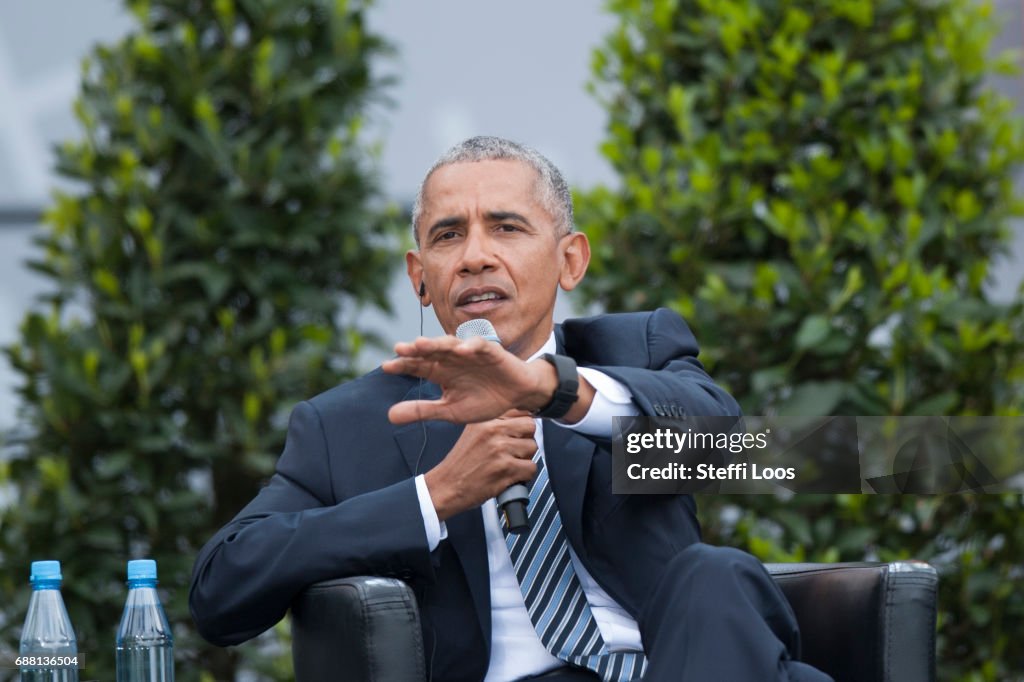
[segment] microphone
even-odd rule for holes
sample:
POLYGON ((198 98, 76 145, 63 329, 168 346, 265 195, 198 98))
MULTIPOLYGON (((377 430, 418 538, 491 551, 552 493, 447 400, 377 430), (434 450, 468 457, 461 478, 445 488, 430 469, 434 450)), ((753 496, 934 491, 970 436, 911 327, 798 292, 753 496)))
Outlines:
MULTIPOLYGON (((529 492, 525 483, 515 483, 497 496, 497 502, 504 515, 509 533, 518 534, 529 531, 529 525, 526 508, 529 497, 529 492)), ((501 343, 493 326, 488 320, 481 318, 476 318, 463 323, 456 329, 456 337, 463 340, 475 337, 481 337, 489 341, 501 343)))

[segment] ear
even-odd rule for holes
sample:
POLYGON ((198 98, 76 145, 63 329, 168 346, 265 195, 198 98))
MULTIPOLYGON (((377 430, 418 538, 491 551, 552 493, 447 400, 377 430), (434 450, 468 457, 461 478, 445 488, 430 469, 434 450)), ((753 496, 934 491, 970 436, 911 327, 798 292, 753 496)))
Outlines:
POLYGON ((591 256, 589 241, 586 235, 580 232, 573 232, 560 238, 559 246, 561 263, 559 282, 560 287, 565 291, 570 291, 574 289, 585 275, 591 256))
POLYGON ((406 254, 407 273, 413 288, 415 294, 420 301, 421 305, 426 307, 430 305, 430 296, 424 281, 424 273, 419 252, 414 250, 409 250, 406 254), (421 287, 423 292, 421 296, 421 287))

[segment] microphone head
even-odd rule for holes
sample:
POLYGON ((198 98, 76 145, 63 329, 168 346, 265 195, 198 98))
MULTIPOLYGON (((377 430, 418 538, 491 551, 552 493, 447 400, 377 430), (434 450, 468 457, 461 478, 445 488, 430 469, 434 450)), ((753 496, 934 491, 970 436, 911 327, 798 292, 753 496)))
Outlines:
POLYGON ((482 337, 486 340, 500 343, 500 340, 493 325, 486 319, 482 318, 476 318, 462 323, 456 330, 455 336, 461 340, 465 340, 475 337, 482 337))

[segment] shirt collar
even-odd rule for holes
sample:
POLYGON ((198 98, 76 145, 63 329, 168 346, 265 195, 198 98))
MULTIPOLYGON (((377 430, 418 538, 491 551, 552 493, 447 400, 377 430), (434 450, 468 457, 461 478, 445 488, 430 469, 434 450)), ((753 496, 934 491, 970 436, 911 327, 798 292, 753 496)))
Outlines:
POLYGON ((528 358, 527 362, 531 361, 538 358, 545 353, 556 353, 557 349, 555 334, 553 329, 549 337, 543 346, 535 353, 528 358))

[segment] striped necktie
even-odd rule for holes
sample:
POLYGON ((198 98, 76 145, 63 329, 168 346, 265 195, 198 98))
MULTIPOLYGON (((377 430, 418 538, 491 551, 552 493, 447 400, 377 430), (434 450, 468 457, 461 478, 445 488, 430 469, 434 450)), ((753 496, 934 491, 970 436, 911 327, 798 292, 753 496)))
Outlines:
POLYGON ((606 682, 624 682, 641 679, 647 661, 641 652, 609 652, 602 638, 596 622, 574 568, 544 461, 539 449, 533 460, 539 469, 531 490, 528 509, 530 531, 518 535, 506 533, 506 541, 530 618, 544 646, 556 657, 570 664, 594 670, 606 682))

